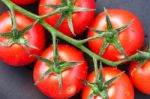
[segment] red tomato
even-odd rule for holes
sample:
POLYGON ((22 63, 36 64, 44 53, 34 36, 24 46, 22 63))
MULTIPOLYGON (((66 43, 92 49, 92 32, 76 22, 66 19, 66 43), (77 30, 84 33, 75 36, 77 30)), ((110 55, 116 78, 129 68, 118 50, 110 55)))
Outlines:
POLYGON ((34 3, 36 0, 12 0, 13 2, 19 5, 25 5, 34 3))
MULTIPOLYGON (((74 67, 72 67, 62 72, 62 90, 59 89, 59 86, 57 78, 55 73, 48 75, 47 77, 37 84, 37 86, 41 92, 48 96, 49 97, 57 99, 65 99, 73 96, 80 91, 83 85, 81 81, 81 79, 86 79, 87 72, 88 70, 87 65, 84 58, 82 53, 76 49, 68 45, 58 45, 58 52, 59 56, 62 61, 73 62, 83 62, 79 65, 74 67)), ((33 75, 35 83, 50 67, 48 66, 43 62, 39 60, 38 61, 35 66, 33 75)), ((47 59, 52 59, 53 57, 53 48, 51 45, 47 50, 43 52, 42 57, 46 58, 47 59)))
MULTIPOLYGON (((35 59, 35 58, 28 54, 27 52, 21 45, 17 44, 14 44, 8 47, 0 46, 0 59, 4 62, 10 65, 16 66, 20 66, 29 64, 36 60, 35 59)), ((35 49, 28 47, 28 48, 31 54, 40 54, 42 51, 44 47, 45 43, 45 34, 43 29, 40 24, 36 24, 35 26, 30 29, 27 33, 25 33, 24 37, 26 38, 29 43, 37 47, 38 49, 39 50, 35 49)), ((4 12, 0 17, 0 33, 9 32, 11 31, 12 25, 11 21, 10 14, 9 12, 4 12)), ((29 18, 18 12, 15 12, 16 21, 18 29, 21 30, 25 28, 31 24, 34 23, 32 22, 34 21, 29 18)), ((3 38, 5 37, 0 37, 0 42, 6 42, 9 40, 5 38, 3 38)))
MULTIPOLYGON (((95 11, 83 11, 85 12, 81 11, 83 12, 74 12, 72 15, 72 20, 75 33, 77 35, 81 34, 86 28, 86 26, 88 26, 94 17, 95 11)), ((50 5, 51 4, 55 4, 59 5, 61 4, 61 0, 40 0, 39 9, 39 14, 42 15, 43 15, 53 12, 55 9, 48 7, 42 5, 48 4, 50 5)), ((91 8, 94 9, 96 8, 95 1, 93 0, 76 0, 74 6, 75 4, 75 8, 76 7, 91 8)), ((58 30, 59 30, 63 33, 68 36, 72 36, 70 37, 74 36, 70 30, 69 28, 67 19, 65 17, 65 19, 62 23, 58 28, 58 30)), ((45 21, 49 23, 50 25, 55 26, 55 25, 60 17, 60 14, 59 14, 52 16, 45 19, 45 21)))
MULTIPOLYGON (((126 74, 124 72, 119 78, 114 81, 108 89, 108 93, 109 99, 134 99, 134 90, 131 82, 130 81, 130 80, 126 74)), ((116 68, 108 67, 103 67, 103 77, 105 81, 107 81, 111 79, 117 75, 121 73, 121 71, 116 68)), ((82 97, 82 99, 88 99, 88 97, 92 92, 92 91, 89 87, 85 86, 83 90, 82 97)), ((90 81, 91 83, 95 81, 95 72, 93 71, 88 77, 87 79, 89 83, 90 81)), ((101 96, 95 96, 95 98, 93 99, 101 99, 101 96)))
POLYGON ((130 78, 132 82, 138 90, 146 94, 149 94, 150 96, 150 60, 148 60, 143 66, 134 71, 134 69, 137 65, 138 66, 139 63, 136 62, 132 62, 130 65, 129 74, 130 74, 130 78))
MULTIPOLYGON (((123 26, 129 23, 133 18, 134 20, 128 28, 123 31, 119 33, 118 38, 124 50, 128 56, 132 55, 133 54, 139 49, 143 46, 144 38, 144 30, 142 25, 140 21, 135 15, 130 12, 126 10, 120 9, 110 9, 112 10, 108 10, 108 15, 109 13, 110 19, 112 24, 115 29, 123 26)), ((124 58, 124 54, 123 56, 111 43, 106 49, 102 56, 107 59, 114 61, 116 61, 124 58)), ((107 27, 106 26, 105 14, 104 13, 100 13, 96 18, 91 25, 91 28, 93 28, 99 30, 103 30, 105 31, 107 27)), ((98 54, 100 51, 104 41, 104 38, 99 38, 97 39, 96 39, 89 41, 89 46, 92 51, 98 54)), ((88 37, 91 37, 97 35, 94 31, 93 33, 91 30, 88 33, 88 37)))

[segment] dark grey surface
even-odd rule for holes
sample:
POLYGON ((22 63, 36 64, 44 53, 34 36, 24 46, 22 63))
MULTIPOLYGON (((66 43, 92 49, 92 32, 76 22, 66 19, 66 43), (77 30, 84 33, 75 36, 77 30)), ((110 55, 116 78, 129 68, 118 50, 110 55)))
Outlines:
MULTIPOLYGON (((1 62, 0 63, 0 99, 51 99, 41 94, 33 84, 32 75, 32 67, 33 65, 27 67, 19 68, 15 68, 7 65, 1 62)), ((150 30, 149 26, 150 20, 150 10, 149 12, 150 4, 150 0, 97 0, 97 13, 102 11, 104 7, 109 8, 122 8, 127 9, 131 11, 137 15, 141 20, 145 28, 146 38, 147 36, 146 41, 149 41, 147 40, 150 30)), ((145 95, 141 93, 136 90, 135 93, 135 99, 150 99, 150 97, 149 95, 145 95)), ((24 6, 24 7, 29 10, 32 9, 33 12, 37 13, 37 7, 38 3, 34 4, 36 5, 24 6)), ((2 4, 0 1, 0 12, 7 9, 2 4)), ((72 98, 73 99, 80 99, 80 94, 72 98)), ((87 59, 90 65, 89 66, 93 65, 89 62, 91 62, 90 58, 86 56, 87 59)))

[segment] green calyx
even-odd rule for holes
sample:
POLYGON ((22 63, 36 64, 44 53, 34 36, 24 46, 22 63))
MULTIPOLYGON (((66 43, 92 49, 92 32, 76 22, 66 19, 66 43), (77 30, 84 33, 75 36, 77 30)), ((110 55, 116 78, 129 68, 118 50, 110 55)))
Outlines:
POLYGON ((72 62, 60 61, 58 53, 57 44, 57 40, 55 35, 52 35, 53 41, 53 52, 54 50, 53 57, 53 61, 51 61, 40 56, 34 55, 35 57, 43 62, 45 62, 50 68, 37 80, 38 81, 34 83, 37 84, 47 76, 51 74, 51 73, 55 73, 57 77, 60 89, 61 91, 62 89, 62 82, 63 84, 62 80, 62 76, 61 76, 63 71, 64 71, 74 66, 77 66, 81 63, 79 62, 72 62))
POLYGON ((24 38, 25 33, 28 31, 34 26, 36 22, 34 22, 34 23, 28 26, 22 30, 14 29, 10 32, 6 33, 0 33, 0 36, 3 37, 8 38, 8 42, 5 43, 1 42, 0 44, 3 46, 10 46, 16 43, 16 44, 20 44, 24 49, 25 47, 25 50, 29 53, 30 53, 27 47, 28 46, 34 49, 38 49, 38 48, 27 41, 26 38, 24 38))
POLYGON ((105 38, 105 40, 102 46, 102 48, 99 53, 101 55, 102 55, 110 44, 114 45, 119 51, 119 52, 125 56, 126 57, 127 57, 126 53, 123 48, 118 38, 119 33, 125 30, 126 28, 127 30, 127 27, 134 21, 132 20, 127 24, 119 28, 115 29, 113 27, 111 23, 110 16, 108 14, 106 9, 104 7, 104 10, 106 18, 107 27, 107 31, 104 31, 92 29, 90 27, 90 29, 96 33, 98 34, 96 35, 100 38, 101 36, 101 38, 105 38))
POLYGON ((31 29, 38 21, 36 21, 32 24, 28 26, 22 30, 18 30, 17 27, 16 20, 13 7, 8 5, 7 5, 10 10, 11 18, 12 28, 11 32, 4 33, 0 33, 0 37, 4 37, 8 39, 8 41, 6 43, 0 42, 0 45, 5 46, 10 46, 14 44, 20 44, 28 53, 29 54, 30 54, 29 49, 28 50, 27 46, 33 48, 34 49, 38 49, 38 48, 27 41, 24 37, 25 33, 31 29))
MULTIPOLYGON (((51 61, 40 56, 34 55, 35 57, 45 63, 50 67, 38 80, 35 84, 37 84, 46 77, 52 73, 55 73, 57 76, 59 81, 62 81, 60 80, 61 78, 61 74, 63 71, 68 69, 74 66, 76 66, 80 64, 80 62, 73 62, 59 61, 59 63, 55 63, 54 61, 51 61)), ((60 88, 62 89, 62 84, 60 84, 60 88)))
POLYGON ((95 68, 96 72, 95 70, 96 78, 96 79, 94 83, 87 82, 86 80, 82 80, 82 82, 93 90, 93 91, 88 98, 89 99, 93 99, 93 97, 97 96, 101 96, 102 98, 103 99, 108 99, 108 96, 107 91, 110 86, 114 81, 120 77, 122 73, 121 73, 117 75, 113 78, 109 80, 106 82, 104 81, 103 77, 102 68, 102 64, 100 64, 100 72, 98 75, 98 70, 96 69, 95 68))
POLYGON ((75 7, 74 5, 76 1, 77 0, 61 0, 61 3, 63 4, 59 5, 46 5, 44 6, 55 8, 56 10, 60 9, 62 10, 57 11, 59 12, 55 14, 57 14, 60 13, 61 15, 56 24, 55 23, 55 28, 58 28, 64 20, 66 18, 67 18, 69 29, 70 27, 70 30, 75 37, 76 35, 74 31, 72 19, 72 14, 75 12, 88 11, 92 11, 96 9, 87 8, 79 7, 75 7), (66 9, 62 9, 63 8, 64 8, 66 9))

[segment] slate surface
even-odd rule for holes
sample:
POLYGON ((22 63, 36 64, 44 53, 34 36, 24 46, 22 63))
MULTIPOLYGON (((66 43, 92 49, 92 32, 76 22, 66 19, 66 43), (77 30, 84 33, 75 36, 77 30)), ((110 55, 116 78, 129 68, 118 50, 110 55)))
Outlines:
MULTIPOLYGON (((0 99, 51 99, 41 94, 33 84, 32 75, 32 70, 33 64, 27 67, 19 68, 14 68, 5 64, 1 62, 0 63, 0 99)), ((146 38, 145 42, 149 41, 148 40, 148 37, 150 37, 150 30, 149 26, 150 22, 150 10, 149 12, 150 6, 150 0, 97 0, 97 13, 102 11, 104 7, 109 8, 122 8, 127 9, 131 11, 137 15, 141 20, 145 28, 145 33, 146 38)), ((145 95, 141 93, 136 90, 135 93, 135 99, 150 99, 150 95, 145 95)), ((33 5, 25 6, 23 7, 29 10, 33 9, 31 11, 37 13, 37 8, 38 2, 33 5)), ((2 4, 0 0, 0 13, 6 10, 7 8, 3 5, 2 4)), ((70 98, 73 99, 80 99, 80 94, 79 94, 74 97, 70 98)), ((91 62, 90 58, 86 56, 86 57, 90 65, 88 66, 92 65, 90 63, 91 62)))

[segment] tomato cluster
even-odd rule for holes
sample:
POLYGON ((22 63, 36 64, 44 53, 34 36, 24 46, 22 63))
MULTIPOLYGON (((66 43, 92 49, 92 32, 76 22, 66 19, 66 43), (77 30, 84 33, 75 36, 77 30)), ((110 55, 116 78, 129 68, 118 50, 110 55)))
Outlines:
MULTIPOLYGON (((17 11, 7 12, 2 13, 0 17, 0 60, 10 65, 18 67, 21 66, 26 66, 36 61, 36 57, 38 59, 34 67, 33 72, 33 76, 35 84, 42 93, 51 98, 58 99, 67 99, 77 94, 82 90, 82 99, 134 99, 134 89, 133 84, 140 92, 150 95, 150 60, 146 58, 139 57, 132 60, 129 69, 129 76, 125 73, 118 69, 110 66, 101 67, 97 71, 97 65, 98 60, 94 60, 94 55, 92 60, 97 62, 94 63, 95 68, 87 78, 88 72, 88 66, 87 61, 84 57, 83 53, 78 49, 68 44, 59 44, 54 45, 54 40, 52 45, 50 45, 45 51, 44 48, 46 39, 43 27, 39 24, 41 20, 34 20, 17 11), (15 17, 15 21, 13 17, 13 13, 15 17)), ((122 9, 106 9, 95 17, 95 13, 96 5, 94 0, 39 0, 39 17, 43 15, 44 22, 45 22, 62 33, 68 37, 72 38, 87 32, 84 31, 88 29, 87 34, 87 38, 78 44, 77 46, 81 46, 84 43, 88 43, 89 47, 94 54, 110 61, 115 62, 125 59, 137 53, 137 50, 141 50, 144 44, 144 28, 138 17, 129 11, 122 9)), ((11 0, 18 5, 22 5, 31 4, 37 0, 11 0)), ((127 61, 122 63, 126 65, 127 61)), ((148 48, 148 52, 150 52, 150 48, 148 48)), ((51 38, 54 39, 54 36, 51 38)))

